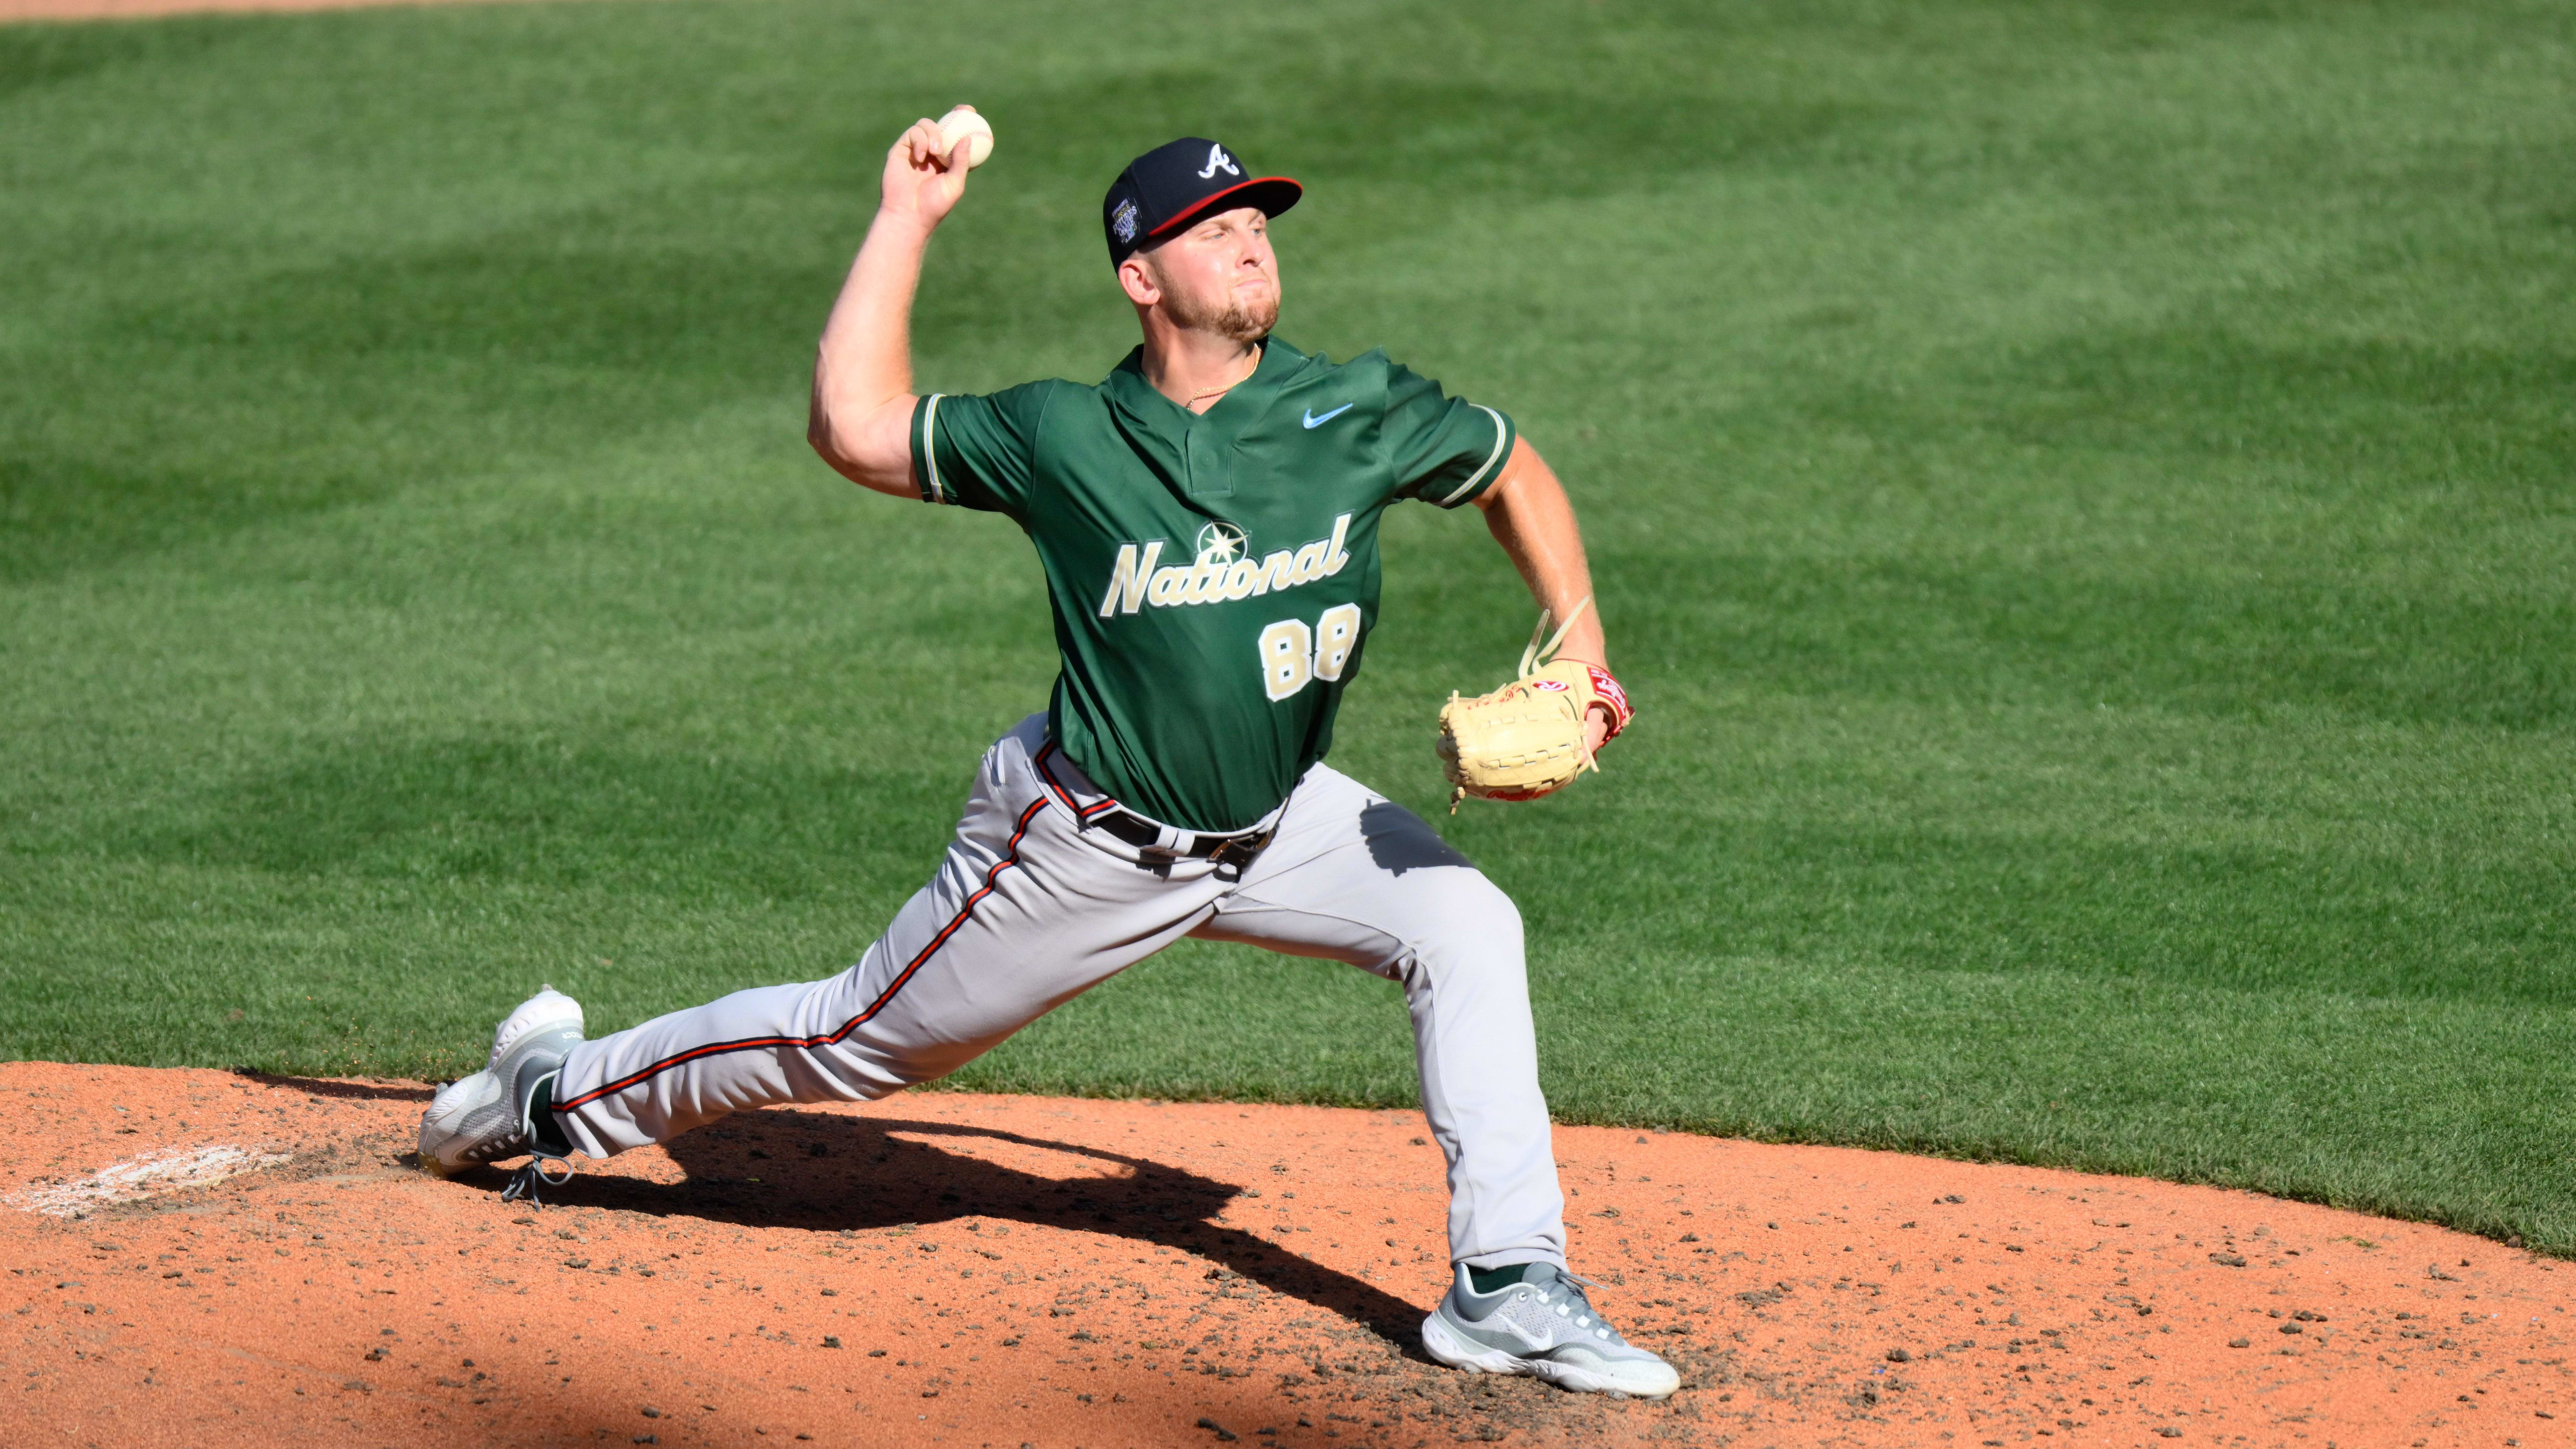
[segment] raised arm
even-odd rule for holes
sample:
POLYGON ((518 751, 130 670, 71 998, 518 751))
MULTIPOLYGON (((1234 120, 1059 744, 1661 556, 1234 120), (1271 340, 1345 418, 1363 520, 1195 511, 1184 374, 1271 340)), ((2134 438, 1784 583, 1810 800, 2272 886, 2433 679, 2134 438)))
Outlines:
MULTIPOLYGON (((1525 439, 1517 439, 1500 475, 1474 502, 1483 512, 1490 532, 1520 572, 1537 603, 1560 621, 1593 593, 1581 537, 1571 503, 1552 469, 1525 439)), ((1609 668, 1598 600, 1574 620, 1556 656, 1609 668)), ((1590 744, 1597 748, 1607 727, 1606 707, 1596 704, 1590 720, 1590 744)))
POLYGON ((961 141, 956 152, 940 154, 938 122, 923 118, 907 130, 889 150, 883 174, 881 204, 825 326, 819 346, 810 404, 808 440, 824 461, 853 482, 895 496, 918 497, 911 475, 909 423, 915 400, 911 388, 909 317, 928 238, 961 197, 968 173, 961 141))

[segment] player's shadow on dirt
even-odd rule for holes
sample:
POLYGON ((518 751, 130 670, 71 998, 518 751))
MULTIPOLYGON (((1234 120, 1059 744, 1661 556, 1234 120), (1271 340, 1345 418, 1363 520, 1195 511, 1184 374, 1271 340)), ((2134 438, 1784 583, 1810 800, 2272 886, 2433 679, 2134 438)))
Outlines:
POLYGON ((1252 1235, 1209 1222, 1245 1189, 1157 1161, 964 1124, 771 1109, 734 1118, 672 1140, 663 1149, 688 1172, 688 1181, 672 1185, 591 1173, 548 1195, 551 1201, 661 1214, 684 1214, 745 1225, 829 1230, 878 1228, 972 1217, 1074 1229, 1187 1251, 1260 1285, 1359 1323, 1415 1356, 1423 1308, 1252 1235), (1035 1171, 1006 1166, 974 1154, 977 1139, 999 1158, 1032 1161, 1035 1171), (956 1142, 959 1151, 932 1145, 941 1138, 956 1142))
POLYGON ((299 1091, 312 1096, 356 1100, 410 1101, 429 1102, 435 1095, 435 1088, 410 1085, 342 1081, 278 1075, 242 1068, 234 1070, 236 1076, 268 1086, 299 1091))

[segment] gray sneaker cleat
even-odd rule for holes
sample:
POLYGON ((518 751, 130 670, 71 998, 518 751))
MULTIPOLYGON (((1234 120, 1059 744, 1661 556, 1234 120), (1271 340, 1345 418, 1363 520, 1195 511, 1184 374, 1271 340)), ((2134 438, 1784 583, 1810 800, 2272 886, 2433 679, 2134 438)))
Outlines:
MULTIPOLYGON (((519 1175, 557 1184, 571 1175, 559 1129, 551 1119, 552 1087, 570 1048, 584 1039, 584 1016, 578 1003, 548 986, 525 1002, 498 1026, 488 1068, 442 1088, 424 1115, 417 1141, 422 1169, 438 1177, 513 1156, 534 1155, 530 1167, 519 1175), (549 1177, 543 1169, 547 1163, 562 1169, 562 1178, 549 1177)), ((506 1199, 528 1194, 534 1184, 514 1180, 506 1199)))
POLYGON ((578 1041, 585 1027, 584 1011, 578 1002, 547 984, 541 984, 540 991, 522 1003, 495 1028, 494 1039, 486 1063, 486 1070, 498 1068, 505 1052, 524 1034, 532 1028, 543 1029, 568 1018, 578 1041))
POLYGON ((1430 1356, 1446 1365, 1480 1372, 1531 1375, 1572 1391, 1617 1393, 1647 1399, 1664 1399, 1679 1388, 1678 1372, 1654 1353, 1628 1344, 1590 1304, 1584 1290, 1589 1282, 1546 1263, 1527 1266, 1523 1280, 1486 1295, 1474 1292, 1468 1268, 1459 1264, 1452 1288, 1423 1326, 1423 1343, 1430 1356))

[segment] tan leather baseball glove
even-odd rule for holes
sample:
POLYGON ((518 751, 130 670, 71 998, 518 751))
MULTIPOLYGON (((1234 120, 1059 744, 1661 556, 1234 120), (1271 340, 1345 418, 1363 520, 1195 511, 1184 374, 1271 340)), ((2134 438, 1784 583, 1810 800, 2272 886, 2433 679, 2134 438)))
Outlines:
POLYGON ((1584 771, 1599 769, 1592 750, 1587 747, 1587 717, 1596 703, 1609 715, 1603 744, 1616 737, 1634 715, 1623 689, 1605 669, 1577 661, 1551 661, 1567 630, 1592 601, 1587 596, 1549 636, 1550 615, 1543 611, 1514 681, 1486 695, 1467 699, 1454 692, 1440 712, 1437 748, 1452 788, 1451 814, 1465 796, 1508 801, 1531 800, 1563 788, 1584 771))

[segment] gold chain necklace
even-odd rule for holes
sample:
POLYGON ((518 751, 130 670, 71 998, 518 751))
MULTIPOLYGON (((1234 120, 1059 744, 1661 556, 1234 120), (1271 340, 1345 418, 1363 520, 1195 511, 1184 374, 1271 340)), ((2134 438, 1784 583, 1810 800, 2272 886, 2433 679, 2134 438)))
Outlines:
POLYGON ((1202 399, 1219 398, 1250 378, 1257 370, 1262 353, 1256 348, 1251 355, 1251 364, 1242 375, 1221 387, 1191 395, 1184 405, 1186 410, 1197 411, 1195 405, 1202 399))

